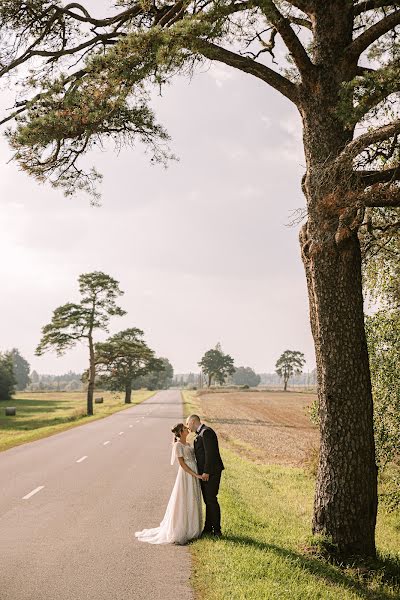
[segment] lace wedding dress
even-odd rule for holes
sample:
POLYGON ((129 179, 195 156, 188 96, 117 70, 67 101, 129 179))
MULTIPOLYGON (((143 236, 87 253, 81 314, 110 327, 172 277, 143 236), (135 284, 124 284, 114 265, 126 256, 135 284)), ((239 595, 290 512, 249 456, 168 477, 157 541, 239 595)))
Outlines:
MULTIPOLYGON (((155 544, 162 544, 169 543, 184 544, 188 541, 198 537, 202 530, 202 506, 200 481, 179 467, 177 475, 164 517, 158 528, 145 529, 135 534, 139 541, 155 544)), ((171 464, 175 462, 175 457, 183 457, 185 462, 194 472, 198 472, 193 448, 188 444, 183 444, 178 441, 173 445, 171 464)))

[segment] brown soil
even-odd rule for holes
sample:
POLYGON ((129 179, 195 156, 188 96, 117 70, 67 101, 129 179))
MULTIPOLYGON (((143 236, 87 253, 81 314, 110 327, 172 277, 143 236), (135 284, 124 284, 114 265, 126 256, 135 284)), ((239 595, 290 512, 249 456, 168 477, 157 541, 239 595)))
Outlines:
POLYGON ((276 392, 272 391, 254 392, 242 392, 200 393, 198 399, 204 420, 214 428, 225 446, 250 458, 265 463, 275 463, 285 465, 302 466, 313 457, 318 446, 318 428, 311 423, 307 408, 316 398, 315 394, 291 392, 276 392))

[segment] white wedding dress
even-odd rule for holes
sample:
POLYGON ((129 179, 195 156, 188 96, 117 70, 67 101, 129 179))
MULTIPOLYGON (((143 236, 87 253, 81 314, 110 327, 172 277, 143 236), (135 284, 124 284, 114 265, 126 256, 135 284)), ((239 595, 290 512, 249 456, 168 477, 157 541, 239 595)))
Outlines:
MULTIPOLYGON (((158 528, 145 529, 135 534, 139 541, 155 544, 162 544, 169 543, 184 544, 188 541, 198 537, 202 530, 202 510, 201 489, 199 480, 188 473, 179 466, 177 475, 164 517, 158 528)), ((185 462, 194 472, 198 473, 194 450, 189 444, 183 444, 178 441, 173 445, 171 464, 174 464, 176 457, 183 457, 185 462)))

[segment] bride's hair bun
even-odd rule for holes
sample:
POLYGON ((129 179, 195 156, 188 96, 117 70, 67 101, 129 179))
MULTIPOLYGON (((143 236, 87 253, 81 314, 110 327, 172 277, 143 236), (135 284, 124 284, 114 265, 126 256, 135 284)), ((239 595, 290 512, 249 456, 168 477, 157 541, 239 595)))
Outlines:
POLYGON ((174 435, 174 440, 175 442, 179 440, 182 432, 184 428, 184 424, 182 423, 178 423, 178 424, 174 426, 171 430, 174 435))

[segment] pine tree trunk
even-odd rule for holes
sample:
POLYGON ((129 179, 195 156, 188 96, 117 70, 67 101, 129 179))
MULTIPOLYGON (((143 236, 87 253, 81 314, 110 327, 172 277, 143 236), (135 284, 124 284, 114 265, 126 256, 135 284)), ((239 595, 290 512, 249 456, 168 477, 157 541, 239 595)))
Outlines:
POLYGON ((93 401, 95 382, 95 362, 94 351, 93 340, 91 335, 89 335, 89 350, 90 354, 89 375, 87 395, 87 412, 88 416, 93 415, 93 401))
MULTIPOLYGON (((307 200, 308 222, 302 229, 300 239, 307 280, 311 325, 316 354, 321 445, 314 506, 313 533, 329 537, 343 556, 356 555, 375 556, 375 530, 377 507, 377 478, 373 426, 373 409, 368 355, 364 325, 361 271, 361 255, 356 226, 357 210, 347 211, 348 200, 343 201, 349 188, 349 173, 334 173, 334 161, 351 134, 334 117, 335 113, 327 101, 311 98, 308 102, 308 112, 303 113, 307 173, 303 187, 307 200)), ((332 94, 326 94, 330 102, 332 94)))
POLYGON ((288 382, 286 378, 284 378, 284 391, 287 391, 287 384, 288 382))
POLYGON ((132 385, 130 381, 129 384, 126 385, 125 390, 125 403, 127 404, 131 403, 132 385))
POLYGON ((318 391, 321 444, 314 508, 313 532, 330 537, 342 555, 375 555, 375 530, 377 506, 377 473, 373 429, 373 412, 368 355, 364 328, 363 305, 361 286, 361 260, 358 239, 354 234, 340 251, 332 247, 314 256, 306 265, 308 280, 313 287, 309 291, 314 339, 317 358, 319 387, 318 391))

